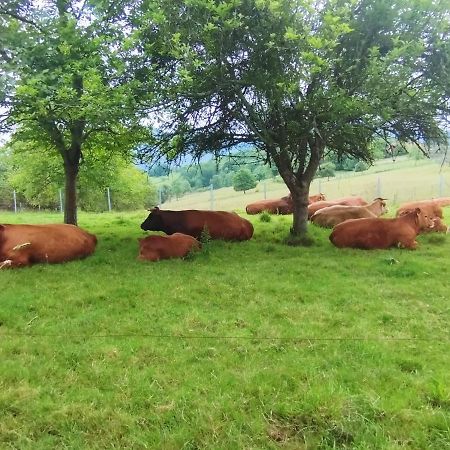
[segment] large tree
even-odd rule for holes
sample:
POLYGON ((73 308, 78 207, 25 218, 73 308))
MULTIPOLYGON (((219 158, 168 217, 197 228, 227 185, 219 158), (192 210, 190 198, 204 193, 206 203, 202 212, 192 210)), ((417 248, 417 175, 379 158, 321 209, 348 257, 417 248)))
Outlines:
MULTIPOLYGON (((292 235, 306 236, 309 185, 327 152, 371 162, 370 142, 377 136, 402 143, 413 142, 426 153, 430 143, 443 143, 447 136, 441 131, 448 115, 450 59, 448 3, 443 0, 175 0, 170 2, 161 1, 158 29, 165 31, 167 53, 173 62, 171 78, 166 81, 167 110, 159 141, 145 149, 152 158, 163 152, 169 159, 187 153, 199 158, 206 152, 220 154, 221 150, 240 143, 251 143, 259 148, 269 163, 275 164, 292 195, 294 207, 292 235)), ((142 16, 142 27, 146 27, 147 16, 142 16)))
POLYGON ((45 2, 21 0, 6 0, 0 7, 0 83, 3 89, 0 98, 0 108, 2 112, 1 131, 13 130, 18 140, 35 142, 58 153, 62 159, 65 176, 65 222, 77 224, 77 178, 83 156, 100 148, 104 151, 112 152, 116 151, 127 152, 146 135, 146 129, 142 125, 145 112, 141 105, 150 100, 153 67, 150 63, 143 68, 141 64, 141 55, 133 43, 133 25, 132 21, 134 2, 116 1, 105 1, 49 0, 45 2))

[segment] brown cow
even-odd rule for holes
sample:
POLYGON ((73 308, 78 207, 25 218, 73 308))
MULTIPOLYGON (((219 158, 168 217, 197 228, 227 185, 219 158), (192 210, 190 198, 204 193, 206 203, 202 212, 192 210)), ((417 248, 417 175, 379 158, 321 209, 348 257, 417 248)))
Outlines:
POLYGON ((421 209, 417 209, 398 218, 393 219, 373 218, 351 219, 339 224, 335 226, 329 238, 333 245, 340 248, 345 247, 365 249, 385 249, 395 246, 412 249, 417 248, 417 243, 415 239, 422 226, 432 226, 432 221, 425 215, 421 214, 421 209))
POLYGON ((450 204, 450 197, 440 197, 432 200, 440 206, 443 207, 449 206, 450 204))
POLYGON ((319 201, 312 204, 308 206, 308 218, 310 218, 314 213, 323 208, 336 205, 355 206, 365 206, 369 204, 362 197, 352 196, 349 197, 344 197, 329 201, 319 201))
POLYGON ((175 233, 169 236, 149 236, 142 239, 138 239, 140 247, 138 259, 153 261, 158 261, 162 259, 179 258, 183 258, 188 255, 191 251, 200 249, 200 243, 194 237, 180 233, 175 233))
MULTIPOLYGON (((260 213, 265 211, 271 214, 279 214, 281 215, 292 214, 293 210, 293 204, 291 194, 288 195, 279 199, 273 199, 263 200, 256 202, 250 204, 246 206, 246 210, 247 214, 252 215, 260 213)), ((321 193, 319 194, 310 196, 308 202, 310 204, 321 200, 325 200, 325 195, 321 193)))
POLYGON ((421 233, 436 232, 448 233, 449 231, 449 227, 444 223, 443 223, 441 218, 437 217, 436 217, 432 219, 433 225, 420 231, 421 233))
POLYGON ((205 227, 212 239, 235 240, 247 240, 251 238, 253 234, 253 225, 247 220, 242 218, 235 213, 222 211, 187 210, 179 211, 161 210, 158 208, 153 208, 147 218, 141 225, 142 230, 162 231, 170 235, 176 233, 182 233, 187 234, 196 238, 200 237, 205 227))
MULTIPOLYGON (((437 203, 432 200, 422 200, 424 201, 419 201, 402 204, 399 208, 396 213, 396 217, 399 217, 410 212, 414 210, 419 207, 423 214, 427 216, 431 219, 437 217, 443 219, 443 212, 441 206, 437 203)), ((421 226, 421 231, 426 231, 427 226, 421 226)))
POLYGON ((97 241, 96 236, 89 233, 84 230, 73 225, 63 224, 29 225, 23 225, 5 224, 0 226, 0 268, 27 266, 36 263, 60 263, 89 256, 94 252, 97 241))
POLYGON ((374 218, 386 213, 387 211, 385 199, 380 198, 376 198, 372 203, 366 206, 354 206, 336 205, 327 207, 319 210, 312 215, 311 220, 313 223, 322 227, 331 228, 340 223, 348 219, 369 218, 374 218))
POLYGON ((293 210, 292 201, 289 196, 278 199, 271 199, 263 200, 246 205, 246 210, 247 214, 252 215, 260 213, 265 211, 271 214, 280 214, 284 215, 287 214, 291 214, 293 210))

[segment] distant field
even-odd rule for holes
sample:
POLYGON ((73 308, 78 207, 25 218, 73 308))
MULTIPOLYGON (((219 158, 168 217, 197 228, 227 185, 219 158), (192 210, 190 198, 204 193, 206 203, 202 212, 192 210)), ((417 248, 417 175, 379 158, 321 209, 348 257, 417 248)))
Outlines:
MULTIPOLYGON (((335 178, 314 180, 311 187, 311 193, 323 192, 330 199, 354 194, 362 196, 369 200, 380 195, 389 199, 391 204, 396 204, 410 200, 430 198, 440 196, 450 196, 450 168, 447 164, 441 169, 440 165, 433 161, 425 160, 414 161, 405 158, 401 158, 394 161, 388 159, 379 161, 367 171, 358 173, 352 172, 339 172, 335 178)), ((283 181, 276 182, 268 179, 267 181, 258 183, 258 187, 247 192, 235 192, 232 187, 214 190, 212 195, 210 191, 188 194, 180 199, 164 203, 164 208, 177 210, 182 209, 211 209, 211 196, 213 195, 213 208, 217 210, 239 210, 244 211, 247 204, 264 198, 264 182, 266 186, 266 198, 275 198, 286 195, 288 191, 283 181)))
MULTIPOLYGON (((316 245, 306 248, 288 247, 281 242, 288 232, 291 217, 275 217, 267 224, 252 216, 256 234, 251 241, 239 243, 210 242, 193 259, 145 263, 137 261, 137 238, 145 235, 139 228, 145 213, 80 214, 80 225, 97 234, 99 241, 96 253, 85 260, 59 265, 42 265, 20 270, 0 271, 0 448, 5 449, 270 449, 448 449, 450 445, 450 334, 449 330, 450 236, 421 236, 419 250, 360 251, 335 249, 328 241, 328 231, 310 226, 316 245)), ((0 213, 0 222, 60 222, 60 214, 22 213, 0 213)))

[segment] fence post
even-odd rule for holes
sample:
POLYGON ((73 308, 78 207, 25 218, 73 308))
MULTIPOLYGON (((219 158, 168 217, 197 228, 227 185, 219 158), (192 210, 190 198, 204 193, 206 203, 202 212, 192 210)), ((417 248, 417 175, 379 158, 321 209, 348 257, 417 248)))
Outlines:
POLYGON ((214 210, 214 195, 213 184, 210 184, 210 209, 213 210, 214 210))
POLYGON ((381 197, 381 180, 379 176, 377 179, 376 193, 375 197, 381 197))
POLYGON ((62 189, 59 189, 59 197, 60 207, 60 211, 62 214, 64 210, 63 206, 62 189))
POLYGON ((108 209, 110 213, 112 209, 111 204, 110 188, 108 186, 107 188, 107 192, 108 208, 108 209))
POLYGON ((158 205, 161 206, 162 202, 162 190, 161 185, 158 189, 158 201, 159 201, 158 205))
POLYGON ((14 210, 15 213, 17 213, 17 203, 16 192, 14 189, 13 194, 14 210))
POLYGON ((319 177, 318 184, 318 193, 320 194, 322 192, 321 187, 321 180, 319 177))
POLYGON ((444 186, 444 178, 442 174, 440 175, 439 186, 439 197, 441 197, 443 196, 444 186))
POLYGON ((264 199, 267 199, 267 189, 266 180, 264 179, 263 181, 263 185, 264 199))

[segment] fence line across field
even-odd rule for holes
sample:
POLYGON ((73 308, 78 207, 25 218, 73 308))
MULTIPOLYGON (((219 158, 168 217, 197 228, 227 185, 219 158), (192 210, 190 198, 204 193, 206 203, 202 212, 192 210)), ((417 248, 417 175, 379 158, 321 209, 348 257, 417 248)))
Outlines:
MULTIPOLYGON (((441 174, 430 176, 424 181, 420 178, 406 180, 397 185, 389 179, 389 172, 382 175, 373 174, 373 179, 368 182, 359 182, 358 174, 353 174, 346 176, 339 175, 330 179, 323 178, 315 179, 311 185, 310 194, 322 192, 330 199, 351 195, 359 195, 370 201, 377 197, 386 197, 391 205, 396 205, 408 201, 450 196, 450 175, 441 174)), ((256 188, 243 193, 233 191, 231 187, 215 189, 212 184, 200 191, 187 193, 177 198, 170 198, 163 203, 163 190, 161 186, 157 187, 156 200, 161 208, 172 209, 245 210, 246 204, 269 198, 279 198, 287 194, 288 190, 283 182, 268 179, 261 180, 256 188)), ((25 209, 33 209, 28 207, 24 208, 17 193, 14 189, 9 195, 4 193, 0 201, 0 205, 4 209, 19 213, 25 209)), ((114 207, 114 191, 108 187, 103 193, 104 198, 102 207, 104 211, 121 211, 114 207)), ((58 189, 53 207, 60 213, 64 213, 64 194, 63 189, 58 189)))

